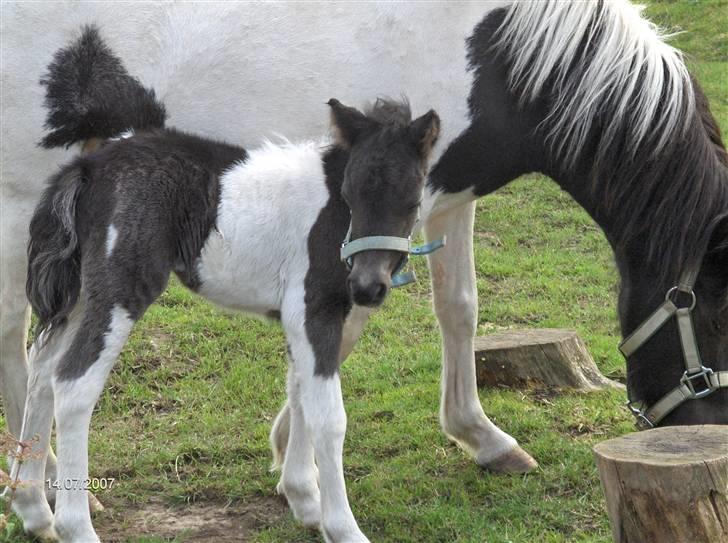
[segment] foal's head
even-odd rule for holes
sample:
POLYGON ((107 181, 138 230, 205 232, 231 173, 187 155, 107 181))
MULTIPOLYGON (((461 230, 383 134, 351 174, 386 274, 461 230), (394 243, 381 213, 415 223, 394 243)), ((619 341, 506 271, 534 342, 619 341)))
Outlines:
MULTIPOLYGON (((349 151, 342 189, 342 196, 351 210, 351 240, 375 236, 389 236, 407 238, 411 235, 417 219, 423 192, 429 154, 438 137, 440 122, 436 113, 432 110, 412 122, 409 104, 380 99, 364 113, 333 99, 329 102, 336 135, 336 143, 349 151)), ((405 261, 407 254, 392 250, 370 249, 352 255, 348 287, 355 304, 375 307, 382 303, 392 283, 392 277, 405 261)))

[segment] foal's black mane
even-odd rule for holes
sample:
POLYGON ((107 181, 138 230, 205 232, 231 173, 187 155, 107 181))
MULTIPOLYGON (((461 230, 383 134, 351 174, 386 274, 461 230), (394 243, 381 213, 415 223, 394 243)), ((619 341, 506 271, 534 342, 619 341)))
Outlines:
POLYGON ((379 97, 374 103, 365 108, 364 113, 367 117, 383 125, 390 125, 394 127, 403 127, 408 125, 412 120, 411 108, 408 100, 404 97, 399 100, 386 97, 379 97))

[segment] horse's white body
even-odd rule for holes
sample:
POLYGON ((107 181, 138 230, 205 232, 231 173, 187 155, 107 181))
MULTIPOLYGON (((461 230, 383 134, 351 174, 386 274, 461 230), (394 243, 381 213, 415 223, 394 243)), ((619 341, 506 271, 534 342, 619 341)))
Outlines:
MULTIPOLYGON (((24 291, 28 222, 47 177, 74 152, 42 150, 36 145, 43 135, 43 90, 38 82, 54 52, 77 36, 82 23, 97 23, 113 51, 121 56, 130 73, 155 90, 169 112, 168 125, 255 148, 262 138, 282 134, 294 140, 321 136, 329 122, 326 101, 332 97, 359 106, 379 95, 408 95, 415 111, 435 108, 442 120, 442 131, 431 164, 467 125, 467 98, 472 79, 467 69, 465 39, 488 11, 504 3, 310 3, 264 4, 242 3, 68 3, 2 3, 2 163, 0 210, 0 388, 10 431, 19 435, 26 390, 27 362, 25 347, 29 310, 24 291)), ((514 439, 499 430, 484 415, 476 393, 472 340, 478 313, 472 255, 473 194, 438 200, 428 193, 424 209, 446 210, 428 218, 425 229, 430 237, 448 236, 448 246, 430 257, 436 311, 443 334, 443 372, 441 422, 446 433, 460 443, 484 465, 518 449, 514 439), (453 202, 466 203, 454 209, 453 202)))

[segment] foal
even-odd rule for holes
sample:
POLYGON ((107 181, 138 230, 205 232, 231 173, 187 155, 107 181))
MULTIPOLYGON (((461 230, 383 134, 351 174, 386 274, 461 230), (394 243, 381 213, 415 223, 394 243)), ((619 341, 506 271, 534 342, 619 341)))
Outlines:
MULTIPOLYGON (((328 103, 337 137, 327 147, 313 142, 268 144, 252 151, 158 126, 165 115, 152 94, 132 93, 140 113, 136 125, 153 127, 103 142, 97 150, 70 163, 53 176, 31 222, 27 292, 39 319, 39 334, 33 349, 30 378, 37 383, 28 399, 21 440, 38 434, 43 452, 48 450, 53 414, 57 425, 58 474, 55 519, 39 485, 19 490, 14 503, 27 528, 37 535, 69 541, 98 541, 90 520, 85 484, 88 475, 87 444, 91 413, 112 367, 136 321, 165 288, 171 271, 189 288, 221 306, 280 318, 288 341, 290 428, 288 448, 297 449, 297 458, 314 455, 321 484, 314 469, 283 465, 280 489, 286 495, 295 515, 306 524, 320 526, 328 542, 367 542, 351 512, 346 495, 342 459, 346 421, 338 372, 340 361, 359 332, 357 315, 381 304, 408 250, 363 243, 343 264, 340 252, 343 239, 408 239, 417 219, 428 155, 439 133, 439 117, 432 111, 412 122, 408 104, 379 99, 365 114, 331 99, 328 103), (157 121, 146 123, 148 110, 157 121)), ((101 83, 104 65, 115 69, 104 75, 113 80, 121 66, 110 61, 111 54, 91 28, 75 46, 57 55, 47 85, 65 97, 63 74, 85 70, 101 83)), ((103 108, 93 112, 97 133, 61 115, 64 104, 54 103, 56 117, 66 121, 65 143, 100 136, 117 120, 103 108)), ((23 463, 18 477, 30 482, 43 480, 44 458, 23 463)))

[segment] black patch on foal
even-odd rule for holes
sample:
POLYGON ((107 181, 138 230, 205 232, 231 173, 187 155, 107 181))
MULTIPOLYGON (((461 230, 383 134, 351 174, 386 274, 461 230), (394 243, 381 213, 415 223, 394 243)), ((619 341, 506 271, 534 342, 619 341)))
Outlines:
POLYGON ((351 216, 348 207, 341 194, 345 168, 350 154, 340 147, 334 147, 323 156, 323 164, 329 198, 310 231, 308 239, 309 267, 304 281, 305 295, 305 329, 315 355, 315 375, 330 377, 339 370, 339 352, 344 319, 353 306, 345 283, 349 273, 339 257, 339 249, 348 229, 351 216))

